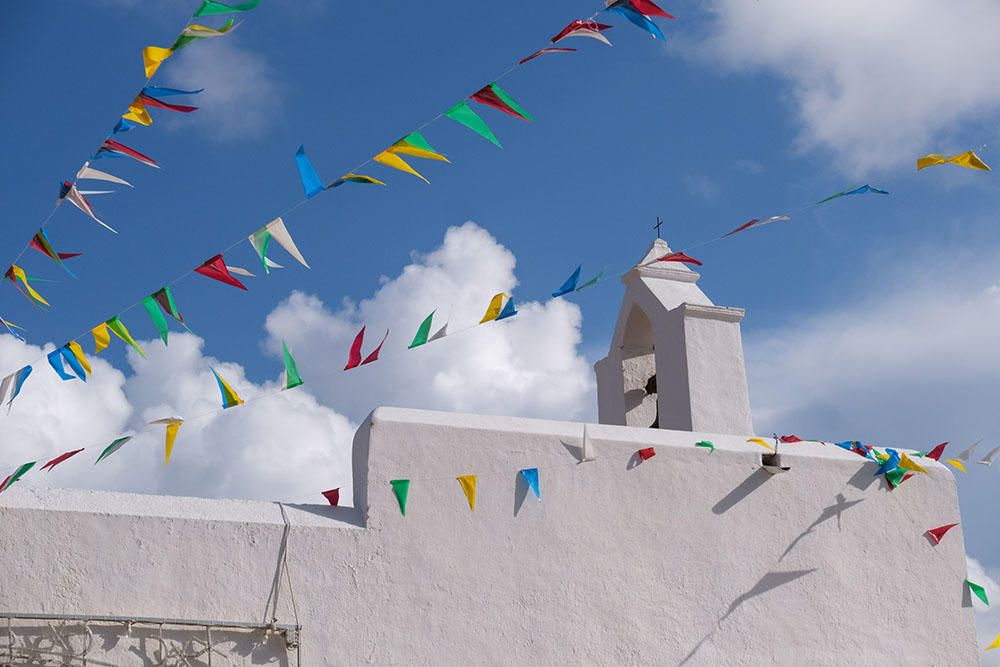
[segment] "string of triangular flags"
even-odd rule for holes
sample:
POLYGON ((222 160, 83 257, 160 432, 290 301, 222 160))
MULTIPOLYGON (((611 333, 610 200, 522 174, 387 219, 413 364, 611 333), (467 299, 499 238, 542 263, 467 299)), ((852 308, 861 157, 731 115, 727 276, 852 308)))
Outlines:
MULTIPOLYGON (((108 345, 108 328, 144 357, 143 352, 121 320, 122 314, 141 304, 148 314, 164 343, 169 339, 167 321, 157 305, 187 330, 186 325, 176 308, 170 286, 193 272, 244 291, 248 289, 238 277, 255 277, 248 269, 226 263, 220 252, 91 330, 98 353, 108 345)), ((224 35, 235 27, 231 18, 222 28, 215 30, 189 24, 171 47, 147 47, 142 53, 148 81, 97 153, 100 157, 127 156, 156 167, 154 160, 114 141, 110 136, 128 130, 147 119, 146 106, 161 106, 161 97, 202 92, 149 87, 148 82, 164 60, 194 40, 224 35)), ((499 142, 488 126, 468 105, 468 99, 530 122, 533 118, 497 82, 525 63, 545 53, 568 50, 554 48, 537 51, 430 122, 442 116, 455 120, 499 146, 499 142)), ((367 160, 362 165, 373 161, 427 180, 399 156, 407 156, 447 162, 447 158, 432 147, 419 131, 413 131, 367 160)), ((275 241, 304 266, 309 267, 280 216, 247 237, 266 273, 281 266, 268 257, 270 242, 275 241)), ((383 184, 378 179, 350 172, 325 186, 303 148, 299 147, 295 159, 307 200, 323 191, 349 182, 383 184)), ((553 44, 572 37, 594 37, 611 46, 601 33, 613 26, 593 22, 592 18, 574 21, 549 41, 553 44)), ((617 0, 605 2, 605 10, 624 15, 659 16, 673 18, 648 0, 617 0)), ((50 305, 31 285, 30 279, 19 266, 13 264, 6 277, 40 308, 50 305)), ((192 17, 248 11, 258 5, 260 1, 231 5, 205 0, 192 17)), ((30 244, 68 270, 62 261, 75 255, 56 252, 45 235, 44 225, 30 244)), ((505 319, 515 314, 513 300, 508 300, 506 306, 494 308, 499 296, 495 298, 482 322, 505 319)), ((75 182, 65 182, 63 195, 87 213, 93 210, 75 187, 75 182)), ((95 170, 86 163, 76 179, 91 177, 132 186, 118 177, 95 170)), ((381 345, 363 359, 350 360, 345 370, 378 360, 381 345)), ((0 322, 8 332, 24 340, 15 330, 21 327, 0 318, 0 322)), ((442 338, 447 333, 447 324, 436 333, 421 344, 442 338)), ((360 346, 364 333, 363 328, 355 342, 360 346)), ((29 369, 37 358, 15 373, 29 369)), ((50 356, 50 364, 59 363, 50 356)), ((655 36, 664 37, 657 29, 655 36)), ((86 332, 73 340, 82 339, 86 332)))
MULTIPOLYGON (((883 475, 890 493, 915 473, 930 474, 912 459, 925 457, 939 462, 948 443, 941 443, 929 451, 912 453, 912 457, 905 452, 890 448, 882 450, 856 441, 829 443, 824 441, 803 439, 795 435, 774 436, 773 443, 758 437, 749 438, 746 442, 760 445, 772 452, 776 452, 780 444, 808 442, 837 446, 871 460, 878 466, 875 476, 883 475), (900 476, 892 475, 899 469, 900 476)), ((440 483, 443 479, 417 480, 406 478, 386 480, 402 517, 406 518, 412 484, 416 482, 440 483)), ((539 467, 520 468, 516 472, 516 482, 532 493, 538 502, 542 501, 539 467)), ((465 473, 454 478, 471 511, 476 509, 479 474, 465 473)), ((588 463, 603 459, 621 459, 622 455, 595 457, 586 425, 584 425, 579 463, 588 463)), ((925 534, 932 547, 939 545, 949 531, 960 524, 956 522, 927 529, 925 534)), ((962 585, 986 606, 990 605, 986 589, 981 585, 965 577, 962 585)), ((638 466, 657 456, 655 447, 644 447, 628 455, 638 466)), ((961 452, 955 459, 944 459, 958 470, 965 470, 964 466, 954 464, 969 461, 979 441, 961 452)), ((341 486, 320 492, 330 506, 339 507, 341 486)), ((998 446, 978 462, 989 466, 1000 451, 998 446)), ((709 454, 714 453, 715 445, 709 441, 697 441, 694 447, 707 449, 709 454)), ((983 650, 1000 649, 1000 633, 997 638, 983 650)), ((510 473, 490 473, 491 477, 510 473)), ((556 463, 552 468, 566 466, 556 463)), ((763 468, 770 467, 762 461, 763 468)))
MULTIPOLYGON (((175 442, 181 427, 186 421, 211 416, 230 408, 242 405, 246 402, 216 369, 210 368, 221 396, 221 407, 186 420, 184 416, 172 415, 147 422, 143 428, 159 425, 165 426, 165 464, 169 464, 175 442)), ((58 359, 52 366, 62 368, 62 361, 69 363, 79 379, 86 381, 86 375, 90 373, 90 368, 81 352, 76 348, 59 348, 48 354, 50 361, 58 359)), ((287 345, 282 341, 282 352, 284 367, 282 386, 276 391, 259 395, 255 399, 273 396, 302 385, 303 380, 287 345)), ((95 463, 99 463, 113 454, 134 438, 137 431, 119 435, 100 451, 95 463)), ((50 460, 40 467, 39 471, 50 471, 58 465, 83 452, 88 448, 84 447, 65 452, 50 460)), ((34 461, 21 465, 0 484, 0 494, 17 481, 38 462, 34 461)), ((0 395, 6 396, 11 384, 5 379, 0 387, 0 395)), ((64 379, 75 379, 63 370, 60 375, 64 379)), ((20 387, 14 387, 15 396, 20 387)))
MULTIPOLYGON (((296 245, 283 220, 279 217, 250 234, 247 239, 260 261, 266 275, 273 269, 282 267, 268 256, 272 240, 283 248, 299 263, 308 268, 308 263, 296 245)), ((168 315, 183 327, 189 329, 177 308, 169 284, 140 300, 165 346, 168 342, 168 315)), ((49 363, 60 378, 67 380, 77 378, 85 380, 90 371, 78 341, 72 340, 47 355, 49 363), (65 364, 69 364, 74 374, 65 371, 65 364)), ((243 290, 248 288, 233 274, 253 277, 253 273, 243 268, 226 264, 222 254, 217 254, 193 269, 194 273, 243 290)), ((110 343, 109 330, 144 357, 143 351, 122 321, 119 314, 92 329, 97 354, 110 343)), ((362 327, 352 343, 344 370, 348 370, 377 361, 389 334, 388 329, 378 345, 366 357, 361 354, 366 327, 362 327)), ((603 281, 606 268, 580 285, 582 265, 578 265, 564 282, 550 295, 554 298, 562 297, 603 281)), ((513 316, 517 313, 513 299, 499 292, 492 298, 480 324, 513 316)), ((421 323, 407 349, 412 349, 445 337, 449 331, 447 322, 432 335, 430 331, 435 313, 431 312, 421 323)), ((952 157, 935 156, 942 164, 950 161, 964 167, 967 161, 974 169, 989 170, 988 166, 972 151, 952 157)), ((4 381, 13 389, 8 404, 16 397, 31 368, 30 364, 4 377, 4 381)), ((674 262, 700 266, 702 262, 681 251, 666 254, 650 262, 674 262)), ((825 198, 811 206, 817 206, 838 197, 863 191, 885 192, 866 185, 825 198)), ((309 170, 311 166, 301 150, 295 155, 300 168, 309 170)), ((749 228, 748 223, 711 241, 717 241, 749 228)), ((10 333, 21 338, 14 330, 15 325, 0 319, 10 333)), ((26 290, 33 291, 23 275, 16 275, 26 290)), ((770 220, 791 219, 789 215, 775 216, 770 220)), ((927 158, 921 158, 917 165, 926 165, 927 158)), ((0 390, 0 401, 8 395, 0 390)))
POLYGON ((217 29, 191 23, 194 18, 249 11, 257 6, 260 0, 234 5, 204 0, 170 47, 147 46, 142 53, 145 76, 145 82, 111 130, 104 138, 94 154, 80 167, 72 181, 62 181, 54 207, 29 242, 22 247, 4 275, 34 305, 43 310, 50 305, 30 284, 32 280, 18 263, 28 248, 32 248, 59 264, 71 277, 77 278, 64 262, 80 254, 58 252, 45 231, 55 212, 63 202, 69 202, 92 220, 113 233, 118 232, 101 219, 88 197, 100 195, 113 194, 113 190, 84 190, 77 186, 82 181, 96 181, 134 187, 129 181, 91 166, 91 161, 109 158, 129 158, 147 166, 160 169, 156 160, 114 139, 117 135, 141 126, 149 127, 154 121, 148 109, 153 108, 186 114, 196 111, 198 107, 168 102, 164 98, 179 96, 192 96, 200 94, 205 89, 185 90, 149 85, 161 63, 172 55, 196 41, 223 36, 238 27, 233 18, 217 29))

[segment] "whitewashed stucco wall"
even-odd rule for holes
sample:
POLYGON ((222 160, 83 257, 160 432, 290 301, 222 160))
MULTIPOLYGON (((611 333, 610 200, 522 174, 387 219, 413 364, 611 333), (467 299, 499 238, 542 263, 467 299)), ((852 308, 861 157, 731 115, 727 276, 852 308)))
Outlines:
MULTIPOLYGON (((291 526, 287 556, 302 633, 302 665, 402 664, 641 664, 978 665, 972 611, 963 605, 964 548, 960 526, 935 547, 922 534, 928 528, 956 520, 958 508, 954 479, 948 469, 929 461, 930 476, 913 478, 890 495, 860 457, 817 443, 785 446, 782 461, 792 469, 773 478, 759 469, 761 449, 739 437, 590 425, 597 461, 575 464, 582 426, 572 423, 381 408, 362 427, 355 441, 355 509, 286 505, 291 526), (515 475, 520 467, 540 467, 543 502, 536 502, 515 475), (478 509, 471 513, 454 476, 479 473, 478 509), (412 478, 407 516, 401 517, 387 480, 412 478), (637 466, 632 452, 655 445, 658 456, 637 466), (692 446, 705 437, 717 445, 714 453, 692 446)), ((284 524, 277 504, 39 489, 19 485, 0 497, 0 611, 156 616, 260 622, 272 587, 284 524)), ((272 646, 229 657, 236 664, 296 664, 272 646)), ((278 622, 294 622, 287 587, 279 592, 278 622)), ((130 656, 112 664, 149 664, 130 656)))

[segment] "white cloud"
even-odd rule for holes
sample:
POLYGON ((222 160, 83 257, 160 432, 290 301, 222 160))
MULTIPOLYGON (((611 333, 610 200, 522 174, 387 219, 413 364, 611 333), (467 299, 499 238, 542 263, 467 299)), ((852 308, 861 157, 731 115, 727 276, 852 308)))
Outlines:
MULTIPOLYGON (((277 76, 264 57, 240 46, 239 29, 233 34, 195 42, 178 53, 162 68, 167 86, 184 89, 205 88, 203 92, 188 102, 200 108, 181 119, 165 118, 170 128, 199 127, 207 137, 222 141, 262 135, 282 112, 282 90, 277 76)), ((172 112, 161 112, 156 116, 158 122, 172 112)))
MULTIPOLYGON (((190 333, 171 334, 169 348, 156 341, 140 341, 148 358, 129 352, 130 375, 126 376, 98 357, 88 355, 94 372, 86 382, 59 380, 44 360, 35 363, 23 391, 4 420, 10 446, 0 454, 3 474, 28 459, 43 462, 68 450, 86 447, 85 451, 48 472, 35 471, 23 484, 64 486, 179 495, 273 499, 295 499, 339 485, 350 488, 350 444, 355 428, 346 418, 318 404, 307 391, 295 390, 221 412, 219 393, 209 367, 215 366, 245 400, 278 389, 276 382, 257 385, 247 380, 242 367, 202 355, 203 340, 190 333), (144 427, 149 420, 175 415, 185 416, 169 466, 164 467, 164 426, 144 427), (99 465, 93 465, 102 449, 120 434, 138 430, 134 439, 99 465)), ((40 350, 3 335, 0 339, 0 365, 14 367, 40 355, 40 350)))
POLYGON ((483 413, 544 417, 570 420, 593 416, 595 409, 593 374, 587 361, 577 352, 582 317, 578 306, 568 301, 522 302, 517 300, 514 256, 487 232, 472 222, 447 230, 443 245, 425 256, 417 256, 396 278, 386 279, 373 296, 358 303, 346 302, 334 312, 315 297, 296 292, 269 315, 266 327, 271 337, 267 347, 276 353, 283 338, 292 348, 306 379, 311 372, 330 379, 311 387, 318 397, 357 421, 377 405, 395 405, 483 413), (379 363, 343 373, 350 344, 362 324, 367 325, 365 354, 377 344, 388 325, 393 328, 379 363), (478 327, 490 297, 501 290, 514 295, 520 315, 508 320, 478 327), (435 309, 434 331, 450 317, 449 338, 402 354, 423 319, 435 309))
MULTIPOLYGON (((1000 16, 1000 5, 993 0, 954 0, 944 5, 933 0, 886 0, 876 3, 855 0, 821 3, 784 0, 749 2, 742 0, 713 0, 710 7, 715 19, 704 52, 735 70, 758 69, 777 74, 789 83, 802 126, 800 138, 803 148, 831 148, 842 160, 838 166, 849 173, 912 163, 918 154, 971 148, 953 141, 958 124, 981 120, 1000 109, 1000 40, 996 39, 1000 16)), ((958 141, 975 139, 961 135, 958 141)))
POLYGON ((722 189, 718 181, 704 174, 696 173, 689 173, 682 176, 682 181, 685 188, 690 195, 698 197, 706 201, 712 201, 718 198, 722 189))
MULTIPOLYGON (((967 557, 968 575, 970 580, 984 587, 991 606, 987 607, 972 595, 972 604, 974 609, 976 621, 978 644, 981 650, 994 641, 1000 632, 1000 599, 1000 570, 992 568, 984 568, 975 558, 967 557)), ((982 664, 986 667, 1000 667, 1000 650, 992 650, 982 655, 982 664)))
MULTIPOLYGON (((331 312, 315 297, 295 292, 268 316, 265 347, 275 358, 275 380, 259 384, 249 381, 242 366, 204 355, 202 339, 190 333, 172 333, 166 348, 158 340, 140 341, 147 358, 129 350, 127 375, 89 354, 94 371, 88 382, 60 381, 44 361, 37 363, 9 416, 4 416, 5 446, 0 451, 0 472, 4 474, 26 460, 44 461, 71 449, 87 446, 87 451, 46 473, 34 471, 20 484, 66 486, 147 493, 321 502, 319 491, 341 485, 344 499, 350 498, 350 449, 358 421, 379 404, 572 419, 593 415, 595 390, 589 365, 578 353, 581 317, 578 306, 563 300, 519 304, 521 316, 458 333, 479 320, 492 293, 515 289, 514 256, 485 231, 471 223, 449 230, 441 247, 412 261, 396 278, 386 280, 370 299, 331 312), (164 426, 148 428, 99 465, 93 465, 102 448, 124 431, 141 429, 148 421, 174 415, 185 416, 169 466, 164 466, 164 426), (371 334, 365 353, 376 344, 387 322, 394 328, 381 361, 346 373, 341 370, 360 321, 368 321, 371 334), (423 317, 436 306, 444 317, 451 308, 453 337, 401 354, 423 317), (280 338, 289 343, 306 384, 294 390, 252 400, 279 389, 280 338), (222 412, 212 366, 249 402, 222 412)), ((0 368, 17 368, 43 351, 5 335, 0 336, 0 368)))

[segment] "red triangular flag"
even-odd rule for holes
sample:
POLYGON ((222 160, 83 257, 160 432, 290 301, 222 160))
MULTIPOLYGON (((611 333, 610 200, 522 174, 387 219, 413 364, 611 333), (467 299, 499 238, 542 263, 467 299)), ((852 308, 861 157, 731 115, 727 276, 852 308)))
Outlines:
POLYGON ((646 16, 656 16, 669 19, 675 19, 675 16, 669 14, 655 4, 650 0, 629 0, 635 9, 640 13, 646 16))
POLYGON ((656 261, 665 262, 677 262, 702 266, 702 262, 682 252, 675 252, 661 257, 656 261))
POLYGON ((792 435, 786 435, 780 436, 779 440, 783 443, 792 443, 803 442, 803 439, 794 434, 792 435))
POLYGON ((85 450, 81 448, 75 450, 66 452, 49 461, 39 469, 42 470, 51 469, 60 463, 85 450))
POLYGON ((225 264, 221 254, 217 254, 205 262, 200 266, 194 269, 195 272, 207 277, 232 286, 237 287, 246 291, 247 289, 241 282, 230 274, 225 264))
POLYGON ((940 459, 948 442, 946 441, 935 446, 926 456, 927 457, 940 462, 940 459))
POLYGON ((927 531, 927 535, 932 539, 935 544, 939 544, 941 540, 948 531, 959 524, 957 523, 953 523, 934 528, 927 531))
POLYGON ((655 456, 655 448, 651 447, 641 449, 636 452, 640 459, 644 461, 649 459, 655 456))
POLYGON ((142 102, 149 106, 170 110, 183 113, 189 113, 198 109, 198 107, 183 105, 179 105, 168 103, 154 97, 141 93, 140 98, 142 102))
POLYGON ((328 501, 331 506, 338 506, 340 494, 340 487, 322 492, 322 494, 328 501))
POLYGON ((760 221, 760 220, 756 218, 750 220, 737 228, 723 235, 722 239, 723 238, 730 236, 741 231, 743 231, 752 227, 760 221))
POLYGON ((361 349, 363 342, 365 327, 364 325, 356 336, 351 346, 349 354, 349 359, 347 364, 344 368, 345 371, 357 367, 361 362, 361 349))
POLYGON ((532 120, 526 117, 515 109, 497 94, 493 87, 493 83, 484 87, 469 97, 470 99, 526 121, 530 122, 532 120))
POLYGON ((550 39, 551 43, 556 43, 573 32, 581 29, 594 32, 600 32, 607 29, 611 29, 613 26, 589 20, 574 20, 559 33, 554 37, 550 39))
POLYGON ((360 364, 363 365, 373 362, 377 360, 381 349, 389 334, 389 330, 387 329, 386 333, 380 343, 373 352, 368 355, 360 364))

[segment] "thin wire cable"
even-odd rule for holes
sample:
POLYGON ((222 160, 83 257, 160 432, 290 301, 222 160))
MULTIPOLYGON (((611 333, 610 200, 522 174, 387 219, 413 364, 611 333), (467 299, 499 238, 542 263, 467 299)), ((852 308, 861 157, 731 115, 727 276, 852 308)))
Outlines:
MULTIPOLYGON (((318 195, 312 197, 306 196, 290 206, 275 217, 285 217, 313 199, 318 195)), ((490 80, 493 83, 502 80, 515 71, 526 64, 518 62, 490 80)), ((445 113, 441 112, 429 119, 407 134, 420 131, 444 117, 445 113)), ((172 286, 195 272, 195 269, 189 269, 166 283, 165 286, 172 286)), ((117 311, 119 316, 132 310, 140 306, 145 298, 144 296, 124 308, 117 311)), ((222 250, 220 254, 224 254, 245 242, 247 237, 242 235, 241 237, 222 250)), ((356 172, 372 162, 375 156, 372 156, 345 172, 346 173, 356 172)), ((92 329, 88 329, 67 340, 78 342, 92 332, 92 329)), ((43 355, 27 362, 20 367, 31 365, 40 361, 47 356, 43 355)), ((324 193, 332 189, 332 182, 323 189, 319 194, 324 193)), ((599 14, 599 10, 586 20, 591 20, 599 14)), ((30 246, 30 242, 22 249, 22 253, 30 246)), ((191 22, 191 18, 185 26, 186 28, 191 22)), ((146 86, 151 79, 151 77, 146 80, 146 86)), ((468 96, 462 98, 463 102, 468 96)), ((19 254, 18 259, 22 256, 19 254)))
MULTIPOLYGON (((62 202, 61 200, 57 200, 48 214, 41 224, 40 230, 44 230, 62 202)), ((30 246, 30 240, 24 244, 13 260, 8 266, 16 264, 21 258, 30 246)), ((145 81, 140 88, 140 92, 147 87, 155 75, 159 68, 156 69, 151 76, 147 77, 145 81)), ((178 35, 178 37, 191 25, 194 17, 192 16, 186 22, 184 26, 178 35)), ((102 146, 104 141, 114 135, 112 134, 105 134, 101 142, 102 146)), ((75 174, 72 181, 74 187, 77 182, 77 178, 75 174)))

